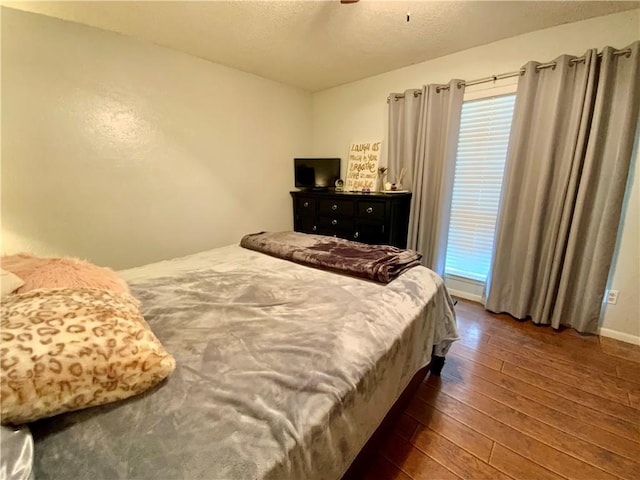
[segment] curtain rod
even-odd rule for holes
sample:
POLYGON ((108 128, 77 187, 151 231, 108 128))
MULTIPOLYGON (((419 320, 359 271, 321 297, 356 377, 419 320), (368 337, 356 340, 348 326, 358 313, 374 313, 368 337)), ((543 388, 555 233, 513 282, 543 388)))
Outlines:
MULTIPOLYGON (((458 82, 458 89, 462 86, 472 86, 518 76, 524 74, 526 68, 522 68, 517 71, 509 72, 469 81, 458 82)), ((548 68, 554 68, 557 64, 557 62, 550 62, 536 66, 536 70, 540 70, 548 68)), ((613 51, 614 56, 623 55, 629 56, 631 52, 631 48, 630 48, 613 51)), ((585 61, 587 57, 583 56, 569 60, 571 64, 581 63, 585 61)), ((436 88, 437 92, 449 89, 449 85, 443 85, 436 88)), ((396 102, 399 98, 404 98, 405 94, 399 94, 392 96, 396 102)), ((413 92, 414 98, 422 94, 422 90, 417 90, 413 92)), ((387 103, 389 103, 391 96, 387 96, 387 103)), ((598 57, 602 57, 602 53, 598 53, 598 57)))

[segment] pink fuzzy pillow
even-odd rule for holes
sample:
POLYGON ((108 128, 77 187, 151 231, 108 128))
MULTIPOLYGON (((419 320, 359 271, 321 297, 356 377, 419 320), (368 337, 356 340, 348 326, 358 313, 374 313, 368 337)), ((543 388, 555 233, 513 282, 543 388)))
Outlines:
POLYGON ((109 268, 96 266, 88 262, 73 258, 44 258, 36 257, 26 254, 20 254, 2 258, 2 268, 16 274, 24 281, 24 285, 18 289, 17 294, 40 288, 57 288, 82 287, 106 290, 118 293, 129 293, 129 289, 125 281, 109 268))
POLYGON ((2 256, 0 261, 2 269, 10 272, 22 279, 26 278, 37 268, 47 263, 49 259, 35 256, 28 253, 19 253, 14 255, 2 256))

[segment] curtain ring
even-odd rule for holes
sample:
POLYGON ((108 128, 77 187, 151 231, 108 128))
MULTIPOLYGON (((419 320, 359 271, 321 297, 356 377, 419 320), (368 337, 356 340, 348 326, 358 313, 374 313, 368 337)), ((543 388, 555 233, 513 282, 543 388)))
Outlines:
POLYGON ((461 89, 464 84, 464 82, 457 82, 457 88, 460 89, 461 89))
POLYGON ((417 98, 420 94, 418 90, 415 90, 413 93, 414 98, 417 98))
POLYGON ((437 86, 436 87, 436 93, 440 93, 441 87, 437 86))
POLYGON ((394 96, 394 100, 396 103, 399 99, 399 97, 398 96, 394 96))

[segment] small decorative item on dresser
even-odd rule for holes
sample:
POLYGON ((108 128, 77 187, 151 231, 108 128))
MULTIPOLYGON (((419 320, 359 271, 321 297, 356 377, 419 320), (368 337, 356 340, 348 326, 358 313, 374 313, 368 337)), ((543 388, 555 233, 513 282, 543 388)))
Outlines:
POLYGON ((344 181, 341 179, 337 179, 335 182, 335 191, 338 192, 342 192, 344 189, 344 181))
POLYGON ((404 166, 401 170, 395 183, 396 185, 396 190, 401 190, 402 188, 402 182, 406 172, 406 168, 404 166))
POLYGON ((378 168, 377 190, 378 191, 384 191, 385 183, 385 178, 387 174, 388 168, 383 166, 378 168))

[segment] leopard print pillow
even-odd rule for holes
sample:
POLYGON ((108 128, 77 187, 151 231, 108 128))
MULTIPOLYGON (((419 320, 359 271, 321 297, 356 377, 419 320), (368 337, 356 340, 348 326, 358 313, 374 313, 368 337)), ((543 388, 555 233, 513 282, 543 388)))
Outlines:
POLYGON ((174 370, 175 361, 152 332, 140 313, 138 301, 129 294, 86 288, 63 288, 59 289, 42 289, 9 296, 2 300, 0 316, 0 396, 2 424, 19 424, 65 412, 116 401, 138 394, 154 386, 174 370))

